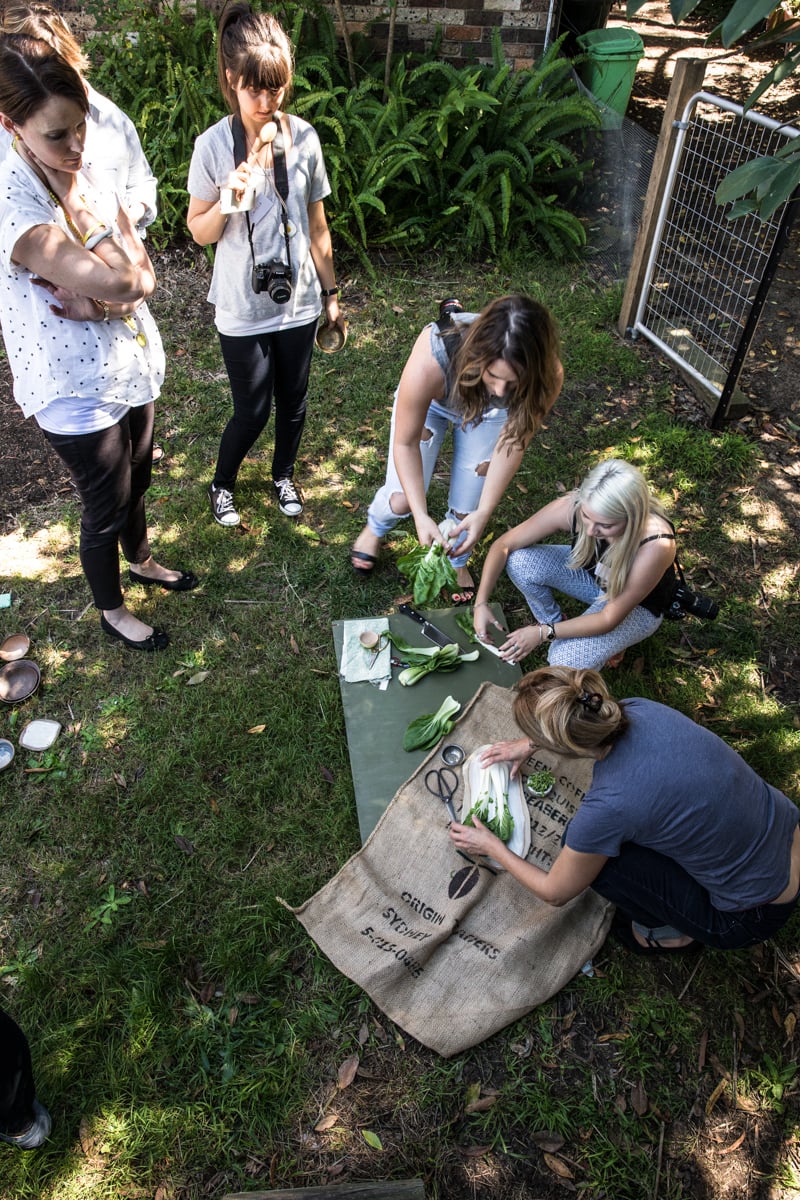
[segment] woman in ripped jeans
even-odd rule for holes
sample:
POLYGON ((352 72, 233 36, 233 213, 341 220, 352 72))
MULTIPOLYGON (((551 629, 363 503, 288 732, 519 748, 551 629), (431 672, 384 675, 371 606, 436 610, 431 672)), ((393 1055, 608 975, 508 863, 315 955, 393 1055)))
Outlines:
POLYGON ((349 552, 352 567, 365 577, 375 568, 382 542, 400 520, 412 515, 420 545, 444 544, 456 569, 459 589, 451 598, 454 603, 471 603, 475 590, 467 563, 489 519, 519 467, 527 446, 558 397, 563 381, 557 330, 546 307, 526 295, 509 295, 493 300, 479 313, 459 312, 454 304, 442 318, 421 330, 404 368, 394 400, 386 480, 369 505, 366 524, 349 552), (446 536, 428 511, 427 493, 448 427, 453 431, 453 455, 446 520, 455 523, 446 536))

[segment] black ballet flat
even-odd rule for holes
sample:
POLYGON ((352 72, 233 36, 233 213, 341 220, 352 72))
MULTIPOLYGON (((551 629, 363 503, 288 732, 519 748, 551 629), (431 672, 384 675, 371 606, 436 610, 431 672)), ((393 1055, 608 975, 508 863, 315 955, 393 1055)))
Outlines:
POLYGON ((131 568, 128 573, 131 581, 146 586, 158 586, 170 591, 184 592, 194 589, 200 582, 199 578, 190 572, 182 571, 178 579, 171 581, 167 581, 144 576, 136 572, 131 568))
POLYGON ((120 641, 129 648, 146 652, 154 652, 166 649, 170 640, 166 631, 154 627, 152 634, 141 640, 130 639, 112 626, 101 613, 100 623, 102 630, 109 636, 120 641))

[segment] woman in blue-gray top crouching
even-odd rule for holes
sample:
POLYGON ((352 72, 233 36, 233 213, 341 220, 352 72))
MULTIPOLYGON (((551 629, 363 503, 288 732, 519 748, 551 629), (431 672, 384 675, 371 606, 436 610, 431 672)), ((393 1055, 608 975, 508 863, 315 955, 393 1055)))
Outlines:
POLYGON ((493 300, 479 313, 456 312, 422 329, 401 375, 392 413, 386 480, 370 504, 366 524, 350 550, 351 566, 364 577, 374 569, 383 540, 402 518, 412 514, 420 544, 428 546, 437 542, 447 547, 461 590, 452 597, 454 603, 470 603, 475 593, 467 562, 489 519, 521 463, 525 449, 556 400, 564 381, 556 326, 546 307, 525 295, 509 295, 493 300), (446 539, 428 510, 427 493, 448 427, 454 434, 447 519, 455 523, 446 539))
POLYGON ((282 514, 297 518, 303 511, 303 498, 293 476, 305 420, 308 377, 322 298, 329 324, 341 324, 330 236, 323 203, 330 190, 319 138, 308 122, 282 111, 293 81, 292 45, 277 20, 268 13, 254 13, 246 2, 226 6, 219 24, 218 69, 220 88, 232 113, 197 137, 189 171, 188 227, 196 244, 216 246, 209 301, 215 306, 215 321, 232 390, 233 413, 223 432, 209 498, 212 516, 220 526, 232 528, 241 523, 233 495, 241 463, 265 427, 274 401, 275 429, 272 475, 275 496, 282 514), (232 212, 224 194, 230 191, 241 207, 232 212))
POLYGON ((476 819, 474 829, 454 823, 450 833, 457 847, 470 854, 490 855, 541 900, 560 907, 589 887, 618 906, 613 930, 624 944, 641 953, 676 952, 697 944, 734 950, 768 939, 787 922, 797 903, 800 889, 800 834, 796 804, 757 775, 738 754, 713 733, 670 708, 640 697, 615 702, 597 671, 549 665, 527 675, 519 682, 513 714, 525 737, 489 747, 482 762, 510 762, 515 775, 534 749, 548 749, 563 755, 595 758, 591 784, 565 833, 563 848, 549 873, 515 855, 476 819))

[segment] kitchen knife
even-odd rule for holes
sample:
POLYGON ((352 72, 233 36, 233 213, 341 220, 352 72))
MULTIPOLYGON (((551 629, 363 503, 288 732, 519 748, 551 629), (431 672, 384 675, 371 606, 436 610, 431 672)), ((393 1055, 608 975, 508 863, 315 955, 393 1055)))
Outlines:
MULTIPOLYGON (((429 640, 441 647, 452 644, 458 645, 454 637, 446 633, 432 623, 421 613, 406 603, 398 605, 398 611, 420 625, 422 634, 429 640)), ((462 651, 459 645, 459 654, 462 651)))

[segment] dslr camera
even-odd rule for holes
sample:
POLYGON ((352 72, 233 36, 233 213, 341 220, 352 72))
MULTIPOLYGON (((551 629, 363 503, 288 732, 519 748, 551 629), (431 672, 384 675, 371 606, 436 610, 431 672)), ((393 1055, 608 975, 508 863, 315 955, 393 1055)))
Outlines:
POLYGON ((290 300, 292 293, 292 270, 290 266, 276 258, 267 262, 255 263, 252 268, 251 287, 257 295, 265 291, 274 304, 285 304, 290 300))
POLYGON ((716 618, 719 612, 719 605, 711 599, 700 596, 693 592, 683 583, 679 583, 676 587, 671 604, 664 615, 667 620, 681 620, 687 615, 692 615, 702 619, 712 620, 716 618))

